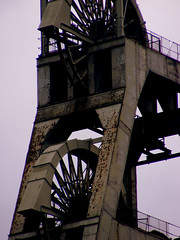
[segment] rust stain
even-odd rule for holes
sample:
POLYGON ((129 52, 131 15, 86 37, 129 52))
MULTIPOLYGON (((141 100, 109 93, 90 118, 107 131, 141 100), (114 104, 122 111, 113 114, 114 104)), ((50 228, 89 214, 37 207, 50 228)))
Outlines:
MULTIPOLYGON (((103 200, 103 194, 105 190, 105 185, 106 185, 109 173, 110 165, 111 163, 114 146, 114 140, 110 141, 103 142, 99 157, 98 164, 96 171, 95 180, 94 178, 94 183, 92 191, 92 195, 89 207, 89 216, 91 215, 98 214, 103 200)), ((110 130, 110 129, 106 132, 105 133, 106 136, 109 140, 109 136, 106 135, 113 135, 115 131, 113 128, 113 134, 110 130)))
POLYGON ((33 131, 30 144, 29 149, 27 156, 23 175, 21 184, 17 201, 14 215, 11 230, 11 234, 13 234, 24 231, 23 230, 23 228, 25 219, 23 215, 17 213, 19 205, 22 199, 24 193, 27 186, 27 182, 30 176, 34 163, 39 157, 41 153, 41 150, 42 144, 48 132, 56 125, 57 121, 58 120, 53 120, 55 121, 51 121, 35 125, 33 131))

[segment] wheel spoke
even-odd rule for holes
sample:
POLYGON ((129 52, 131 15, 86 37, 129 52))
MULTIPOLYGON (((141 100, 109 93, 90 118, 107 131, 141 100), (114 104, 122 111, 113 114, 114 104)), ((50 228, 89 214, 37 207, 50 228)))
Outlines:
POLYGON ((72 13, 71 12, 71 17, 73 22, 75 22, 78 26, 79 27, 86 33, 88 32, 89 33, 90 32, 89 28, 80 21, 78 20, 80 19, 76 18, 76 16, 72 13))
POLYGON ((75 1, 72 1, 72 6, 74 9, 79 20, 87 24, 88 24, 88 19, 86 17, 81 11, 78 7, 75 1))
POLYGON ((85 6, 83 1, 81 0, 79 0, 79 3, 83 12, 85 13, 85 16, 86 14, 89 21, 91 17, 87 9, 87 6, 85 6))
POLYGON ((68 199, 64 193, 64 192, 59 189, 55 184, 53 181, 52 185, 52 189, 54 190, 53 194, 57 194, 61 200, 61 201, 65 203, 69 200, 68 199))
POLYGON ((78 172, 78 179, 81 180, 83 179, 83 173, 82 166, 82 162, 79 156, 78 158, 78 164, 77 168, 78 172))
POLYGON ((65 183, 60 175, 56 169, 55 172, 55 176, 63 193, 68 197, 72 196, 71 195, 71 194, 67 187, 67 183, 66 185, 65 183))
POLYGON ((77 40, 81 40, 91 44, 94 44, 94 41, 92 39, 91 40, 89 36, 80 32, 76 29, 72 27, 70 27, 64 24, 61 24, 61 29, 66 31, 76 36, 77 40))
POLYGON ((71 196, 73 196, 74 192, 74 191, 73 187, 71 183, 71 179, 67 169, 64 163, 64 161, 60 161, 61 170, 62 170, 63 177, 67 185, 68 190, 69 189, 71 196))
POLYGON ((78 156, 78 164, 77 168, 78 176, 78 183, 81 195, 83 194, 83 177, 82 162, 81 160, 78 156))
POLYGON ((85 190, 88 194, 89 192, 89 181, 90 171, 89 160, 88 160, 86 168, 86 172, 84 182, 85 190))
POLYGON ((68 153, 68 160, 70 172, 71 180, 73 184, 74 182, 74 188, 76 195, 78 193, 77 182, 77 176, 75 170, 73 161, 72 157, 70 153, 68 153))

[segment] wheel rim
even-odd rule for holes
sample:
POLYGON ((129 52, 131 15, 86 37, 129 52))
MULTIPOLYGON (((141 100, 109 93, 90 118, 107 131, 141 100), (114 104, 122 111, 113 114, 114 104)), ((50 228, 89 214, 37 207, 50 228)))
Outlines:
POLYGON ((91 194, 91 190, 96 168, 97 162, 97 156, 96 156, 88 151, 81 150, 76 151, 72 152, 68 152, 61 160, 58 165, 55 171, 53 180, 52 184, 51 195, 51 214, 46 214, 46 223, 48 228, 55 227, 86 218, 88 207, 89 202, 91 194))

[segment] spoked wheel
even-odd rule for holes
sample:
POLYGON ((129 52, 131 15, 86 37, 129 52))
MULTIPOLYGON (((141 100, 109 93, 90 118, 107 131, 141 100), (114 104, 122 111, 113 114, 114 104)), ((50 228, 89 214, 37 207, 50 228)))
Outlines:
POLYGON ((59 47, 67 69, 71 80, 74 85, 79 87, 87 91, 87 87, 88 81, 87 82, 88 67, 87 63, 88 59, 88 48, 100 40, 102 40, 109 37, 113 37, 115 34, 115 25, 116 17, 115 10, 114 1, 110 0, 101 1, 77 0, 72 0, 71 9, 70 21, 70 25, 61 24, 61 28, 59 34, 59 47))
POLYGON ((55 227, 76 221, 78 221, 86 218, 88 207, 89 202, 91 194, 92 183, 94 178, 97 161, 97 156, 87 151, 81 150, 76 151, 72 152, 68 152, 59 163, 59 164, 55 171, 53 180, 52 184, 51 197, 51 212, 46 214, 46 223, 48 228, 55 227))

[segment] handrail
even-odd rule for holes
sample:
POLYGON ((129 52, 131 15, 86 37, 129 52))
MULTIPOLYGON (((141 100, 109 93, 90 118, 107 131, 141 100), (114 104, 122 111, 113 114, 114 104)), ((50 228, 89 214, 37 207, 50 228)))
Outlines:
POLYGON ((156 233, 159 232, 165 235, 166 237, 171 238, 178 238, 180 235, 180 227, 162 220, 149 215, 141 212, 139 211, 137 211, 137 222, 138 228, 145 230, 147 232, 153 233, 156 232, 156 233))
POLYGON ((143 30, 146 31, 147 40, 147 44, 146 46, 165 55, 174 59, 178 61, 180 61, 180 44, 178 44, 172 41, 157 34, 149 30, 143 30))
POLYGON ((124 206, 123 208, 118 208, 116 219, 117 221, 130 226, 133 227, 141 229, 150 234, 163 237, 163 239, 171 239, 180 238, 180 226, 178 226, 168 222, 162 220, 147 214, 143 213, 140 211, 130 208, 124 206))
MULTIPOLYGON (((178 61, 180 61, 180 44, 178 44, 172 41, 157 34, 149 30, 145 29, 144 29, 146 36, 146 47, 158 52, 162 53, 162 54, 172 58, 178 61)), ((48 42, 48 46, 49 50, 48 53, 50 53, 57 52, 58 50, 56 42, 56 40, 50 38, 48 42)), ((139 42, 139 44, 145 45, 143 43, 139 42)), ((129 38, 131 38, 130 36, 129 38)))

